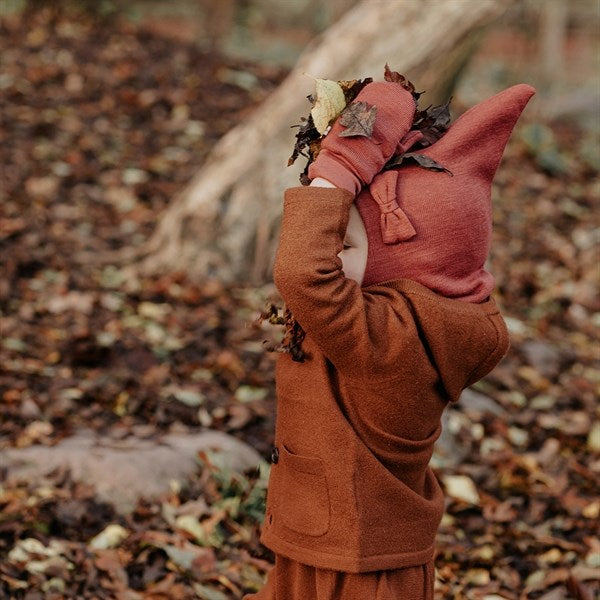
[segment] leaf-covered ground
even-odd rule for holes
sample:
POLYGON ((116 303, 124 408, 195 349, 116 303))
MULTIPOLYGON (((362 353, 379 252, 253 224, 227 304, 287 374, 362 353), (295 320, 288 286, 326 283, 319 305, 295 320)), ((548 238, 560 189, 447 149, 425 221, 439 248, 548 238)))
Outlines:
MULTIPOLYGON (((2 325, 0 352, 0 447, 53 443, 85 426, 118 438, 133 435, 150 438, 162 432, 218 428, 253 444, 266 458, 272 437, 274 412, 273 355, 263 352, 263 341, 273 333, 253 322, 273 288, 226 287, 213 280, 191 285, 183 272, 139 280, 115 266, 98 268, 93 257, 113 249, 139 244, 151 231, 161 211, 201 163, 212 143, 243 117, 279 82, 284 74, 261 66, 236 63, 125 25, 95 23, 39 12, 22 19, 5 19, 0 28, 0 82, 1 106, 0 305, 2 325)), ((598 290, 598 165, 594 163, 595 137, 573 124, 524 124, 516 131, 494 186, 495 228, 491 268, 498 282, 498 300, 510 326, 512 349, 501 365, 476 388, 499 409, 453 411, 448 424, 464 451, 464 460, 435 467, 448 492, 447 511, 438 537, 437 598, 500 600, 594 598, 599 594, 600 440, 598 340, 600 309, 598 290)), ((66 472, 57 472, 49 482, 6 483, 0 467, 0 597, 31 600, 72 598, 139 599, 237 598, 259 587, 273 557, 258 542, 266 472, 237 475, 219 469, 214 457, 202 456, 196 477, 155 502, 142 501, 131 515, 121 516, 95 496, 94 489, 74 482, 66 472)))

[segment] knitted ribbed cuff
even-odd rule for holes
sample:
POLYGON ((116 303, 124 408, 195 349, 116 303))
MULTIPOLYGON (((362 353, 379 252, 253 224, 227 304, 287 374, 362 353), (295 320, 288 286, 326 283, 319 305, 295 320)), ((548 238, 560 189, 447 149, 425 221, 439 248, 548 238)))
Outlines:
POLYGON ((336 160, 328 155, 326 150, 321 150, 318 157, 318 160, 309 166, 308 175, 311 180, 320 177, 329 181, 337 187, 342 188, 350 192, 355 196, 360 192, 363 183, 351 171, 347 169, 336 160))

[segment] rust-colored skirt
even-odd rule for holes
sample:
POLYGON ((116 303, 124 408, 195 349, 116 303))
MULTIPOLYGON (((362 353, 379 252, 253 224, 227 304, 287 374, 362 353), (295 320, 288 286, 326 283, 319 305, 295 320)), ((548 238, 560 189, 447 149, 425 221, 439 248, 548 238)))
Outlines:
POLYGON ((269 572, 266 585, 258 592, 244 596, 244 600, 434 600, 434 562, 412 567, 355 574, 323 569, 307 566, 287 558, 277 555, 275 567, 269 572))

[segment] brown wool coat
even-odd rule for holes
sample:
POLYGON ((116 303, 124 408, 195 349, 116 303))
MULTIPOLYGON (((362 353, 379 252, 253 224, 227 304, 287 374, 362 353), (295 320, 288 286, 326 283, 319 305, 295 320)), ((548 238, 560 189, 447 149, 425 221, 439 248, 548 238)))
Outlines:
POLYGON ((306 332, 303 348, 309 357, 302 363, 293 361, 288 353, 280 355, 276 366, 277 406, 274 463, 271 470, 262 542, 276 553, 308 565, 354 573, 424 564, 433 557, 434 540, 443 511, 444 502, 442 489, 428 464, 441 429, 440 418, 445 405, 457 400, 462 390, 488 373, 508 350, 506 327, 492 298, 478 305, 445 298, 411 280, 399 279, 361 288, 357 283, 344 277, 339 257, 354 195, 343 189, 300 187, 286 190, 280 240, 274 268, 274 280, 284 300, 306 332))

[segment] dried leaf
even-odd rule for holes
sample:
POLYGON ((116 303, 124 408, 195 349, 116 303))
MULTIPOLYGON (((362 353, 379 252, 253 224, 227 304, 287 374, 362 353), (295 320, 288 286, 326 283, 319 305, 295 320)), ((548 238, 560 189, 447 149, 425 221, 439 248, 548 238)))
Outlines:
POLYGON ((90 541, 89 546, 94 549, 103 550, 118 547, 124 539, 126 539, 129 533, 125 528, 118 524, 110 524, 90 541))
POLYGON ((186 548, 181 548, 168 544, 162 546, 162 548, 168 556, 171 561, 180 568, 187 571, 191 569, 193 561, 198 555, 199 549, 187 543, 186 548))
POLYGON ((398 83, 405 89, 411 92, 416 100, 420 95, 420 93, 415 92, 415 88, 413 84, 401 74, 397 72, 391 70, 387 62, 384 68, 384 77, 385 81, 398 83))
POLYGON ((443 479, 447 495, 450 497, 461 500, 468 503, 478 505, 480 501, 479 495, 476 487, 472 479, 465 475, 446 475, 443 479))
POLYGON ((188 533, 195 538, 195 539, 199 544, 203 545, 207 543, 207 533, 199 521, 193 515, 182 515, 177 518, 175 523, 176 527, 188 533))
POLYGON ((305 148, 310 147, 311 143, 315 142, 321 138, 321 134, 316 129, 311 115, 307 118, 301 118, 302 125, 292 126, 300 128, 299 129, 296 135, 296 140, 293 152, 288 161, 288 166, 291 166, 300 154, 307 156, 304 153, 305 148))
POLYGON ((362 136, 371 137, 376 116, 377 111, 376 107, 364 102, 352 102, 343 111, 340 118, 340 123, 347 128, 338 135, 341 137, 362 136))
POLYGON ((385 165, 384 170, 386 170, 401 166, 407 161, 412 161, 425 168, 431 170, 444 172, 453 177, 453 173, 430 157, 426 155, 417 153, 406 153, 401 155, 394 157, 385 165))
POLYGON ((339 80, 338 83, 342 89, 344 93, 346 99, 346 103, 349 103, 353 101, 361 90, 369 83, 373 81, 371 77, 363 79, 357 80, 358 79, 350 80, 339 80))
POLYGON ((311 114, 315 127, 320 134, 324 134, 331 121, 337 118, 344 108, 346 104, 344 93, 340 85, 335 81, 323 79, 316 79, 316 98, 312 109, 311 114))
POLYGON ((205 399, 205 395, 198 391, 187 387, 186 388, 172 384, 170 385, 164 386, 160 393, 161 398, 168 399, 172 397, 189 407, 197 407, 204 403, 205 399))
POLYGON ((127 573, 122 564, 116 550, 98 550, 94 559, 94 563, 97 568, 108 573, 116 586, 126 586, 128 581, 127 573))
POLYGON ((422 111, 416 111, 412 128, 422 132, 423 137, 418 143, 417 147, 424 148, 430 146, 441 138, 449 128, 451 119, 449 105, 452 98, 449 98, 444 104, 433 107, 429 107, 422 111))
POLYGON ((215 588, 203 585, 199 583, 192 583, 193 587, 195 591, 199 596, 201 598, 208 600, 227 600, 227 596, 223 593, 215 588))
POLYGON ((595 452, 600 452, 600 421, 595 421, 590 428, 587 439, 587 446, 590 451, 595 452))
POLYGON ((243 403, 247 403, 262 400, 266 398, 268 394, 268 389, 264 388, 246 385, 242 385, 237 388, 234 396, 236 400, 243 403))

